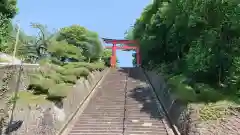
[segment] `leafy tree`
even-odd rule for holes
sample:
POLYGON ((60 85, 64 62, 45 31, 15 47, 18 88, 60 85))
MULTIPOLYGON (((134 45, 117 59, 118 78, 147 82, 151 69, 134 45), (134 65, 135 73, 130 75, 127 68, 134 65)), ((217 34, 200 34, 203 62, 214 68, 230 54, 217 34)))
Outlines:
POLYGON ((165 72, 173 74, 177 74, 182 73, 198 82, 203 82, 220 88, 234 85, 228 83, 231 77, 235 82, 237 81, 233 74, 238 75, 236 65, 238 65, 239 48, 238 44, 240 35, 240 15, 235 13, 240 11, 240 1, 233 1, 227 0, 223 1, 213 0, 204 1, 176 0, 170 1, 156 0, 145 8, 142 14, 136 21, 133 27, 132 33, 129 33, 125 38, 133 37, 133 39, 140 41, 141 47, 142 66, 146 68, 161 67, 167 67, 165 72))
POLYGON ((66 40, 68 43, 74 45, 79 48, 83 50, 83 54, 86 58, 86 61, 90 62, 92 58, 93 59, 99 59, 103 49, 102 46, 102 45, 97 34, 97 33, 90 31, 85 28, 78 25, 73 25, 71 26, 62 28, 59 33, 59 35, 57 38, 58 41, 66 40))
POLYGON ((7 44, 4 44, 4 42, 6 42, 10 32, 11 32, 12 29, 11 24, 12 17, 13 19, 17 12, 17 6, 16 8, 17 3, 16 0, 1 0, 0 5, 0 42, 1 46, 0 47, 0 51, 3 51, 5 47, 3 46, 7 44))
POLYGON ((95 61, 93 60, 98 60, 103 52, 103 47, 99 39, 99 37, 97 33, 90 31, 87 32, 87 36, 86 41, 88 42, 84 45, 86 45, 84 51, 85 49, 84 54, 84 55, 87 59, 88 57, 88 62, 92 61, 91 60, 95 61))
POLYGON ((79 48, 73 45, 69 44, 65 41, 56 42, 58 41, 55 42, 48 47, 48 51, 50 52, 52 61, 57 64, 59 64, 61 65, 66 62, 70 61, 74 62, 72 61, 79 62, 77 61, 82 61, 84 60, 84 56, 82 56, 82 50, 79 48))
POLYGON ((110 66, 110 60, 112 53, 112 51, 107 49, 106 48, 103 52, 102 56, 102 60, 103 60, 106 66, 110 66))
MULTIPOLYGON (((104 49, 102 54, 101 59, 104 61, 105 65, 109 67, 110 65, 111 67, 110 59, 111 61, 112 51, 113 50, 105 49, 104 49)), ((117 65, 119 62, 118 57, 116 60, 117 65)))

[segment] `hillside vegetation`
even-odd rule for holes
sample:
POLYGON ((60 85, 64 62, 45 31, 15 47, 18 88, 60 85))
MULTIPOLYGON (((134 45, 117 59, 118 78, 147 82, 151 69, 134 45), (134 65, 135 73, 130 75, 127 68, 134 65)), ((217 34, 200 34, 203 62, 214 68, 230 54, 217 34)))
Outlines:
POLYGON ((203 104, 201 115, 202 119, 206 120, 220 118, 219 114, 223 115, 227 114, 225 110, 233 107, 238 109, 240 88, 240 45, 240 20, 239 7, 240 1, 234 0, 206 0, 202 1, 190 0, 174 0, 170 1, 158 0, 154 0, 154 2, 148 5, 144 10, 141 15, 136 21, 133 27, 129 29, 126 35, 126 38, 134 39, 140 41, 141 46, 142 65, 145 69, 158 71, 164 75, 172 89, 171 89, 176 98, 186 103, 203 104))
MULTIPOLYGON (((103 48, 102 42, 97 33, 79 25, 75 24, 61 28, 56 31, 50 31, 45 25, 37 23, 31 23, 32 29, 36 29, 37 31, 36 35, 28 35, 21 28, 18 35, 18 25, 12 23, 12 20, 18 12, 16 5, 16 0, 5 0, 0 3, 0 25, 0 51, 7 54, 12 55, 17 38, 18 39, 16 51, 16 57, 26 63, 36 63, 40 64, 40 71, 37 72, 30 75, 30 84, 28 87, 29 93, 41 96, 45 95, 44 97, 51 100, 60 99, 66 97, 72 86, 75 85, 76 81, 82 77, 86 79, 90 72, 97 71, 102 71, 105 67, 110 65, 109 63, 111 52, 103 48)), ((4 95, 8 89, 3 83, 1 90, 2 95, 1 99, 5 98, 4 95)), ((2 59, 1 62, 7 62, 6 60, 2 59)), ((13 73, 9 70, 9 75, 13 73)), ((21 93, 18 95, 27 95, 21 93)), ((6 80, 5 82, 7 86, 8 85, 6 80)), ((26 99, 26 96, 22 97, 26 99)))

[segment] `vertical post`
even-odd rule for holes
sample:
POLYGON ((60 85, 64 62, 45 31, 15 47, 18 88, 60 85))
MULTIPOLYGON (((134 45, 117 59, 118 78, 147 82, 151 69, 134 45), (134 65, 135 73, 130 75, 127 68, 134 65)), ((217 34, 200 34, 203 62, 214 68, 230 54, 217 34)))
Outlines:
POLYGON ((111 63, 111 67, 114 67, 115 69, 116 65, 116 43, 113 43, 112 50, 111 63))
POLYGON ((20 28, 20 24, 18 22, 17 27, 17 32, 16 39, 13 52, 12 60, 12 64, 14 64, 15 60, 14 62, 16 56, 16 52, 19 39, 20 28))

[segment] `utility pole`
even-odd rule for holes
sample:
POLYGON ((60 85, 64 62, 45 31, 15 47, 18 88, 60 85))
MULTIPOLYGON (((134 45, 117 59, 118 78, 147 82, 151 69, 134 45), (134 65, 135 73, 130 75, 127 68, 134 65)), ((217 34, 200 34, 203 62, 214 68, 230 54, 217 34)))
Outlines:
POLYGON ((17 24, 17 31, 15 43, 13 53, 12 60, 12 65, 16 56, 16 52, 19 39, 20 28, 20 24, 18 22, 17 24))

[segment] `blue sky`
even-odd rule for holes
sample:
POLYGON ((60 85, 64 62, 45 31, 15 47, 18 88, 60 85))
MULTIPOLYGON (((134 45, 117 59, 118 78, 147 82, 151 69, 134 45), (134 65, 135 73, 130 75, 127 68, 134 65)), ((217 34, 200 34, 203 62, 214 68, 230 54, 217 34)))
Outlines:
MULTIPOLYGON (((130 26, 134 24, 135 19, 139 17, 144 7, 149 4, 151 0, 67 0, 69 1, 61 0, 18 0, 19 13, 14 20, 19 20, 21 27, 26 33, 31 34, 35 34, 35 31, 29 26, 31 22, 35 22, 47 25, 50 30, 56 29, 74 24, 78 24, 87 28, 94 31, 98 32, 101 37, 121 39, 124 37, 124 33, 130 26)), ((117 51, 117 55, 120 62, 120 67, 127 67, 132 66, 132 52, 117 51)))

